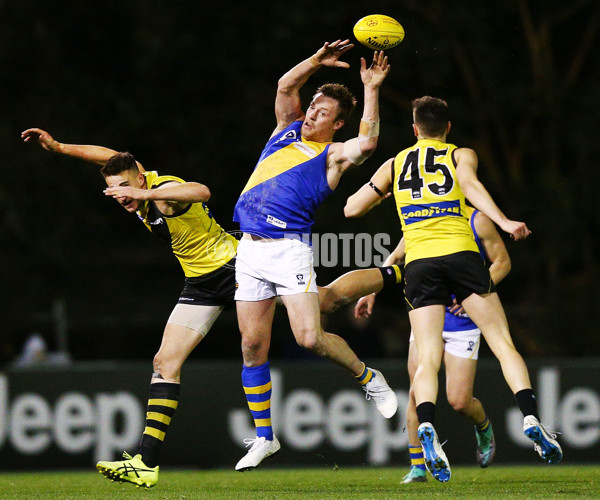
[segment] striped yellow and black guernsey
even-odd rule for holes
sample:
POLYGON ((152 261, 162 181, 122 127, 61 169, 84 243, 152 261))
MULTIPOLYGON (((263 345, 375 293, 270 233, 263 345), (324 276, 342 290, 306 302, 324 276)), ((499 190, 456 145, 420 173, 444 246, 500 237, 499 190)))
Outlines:
MULTIPOLYGON (((189 278, 202 276, 218 269, 235 257, 238 241, 231 235, 225 232, 213 217, 207 205, 201 202, 189 204, 187 208, 178 213, 169 216, 161 213, 153 201, 149 201, 143 210, 137 212, 138 216, 151 232, 168 241, 171 245, 173 253, 182 266, 185 276, 189 278)), ((167 182, 173 182, 184 183, 185 181, 177 177, 168 175, 160 175, 155 171, 148 171, 143 173, 146 179, 148 189, 154 189, 167 182)))
POLYGON ((456 149, 455 145, 431 139, 421 139, 413 146, 402 151, 396 157, 392 165, 393 191, 406 245, 406 264, 417 259, 442 256, 464 251, 479 252, 470 225, 465 203, 465 197, 456 178, 456 165, 453 154, 456 149))

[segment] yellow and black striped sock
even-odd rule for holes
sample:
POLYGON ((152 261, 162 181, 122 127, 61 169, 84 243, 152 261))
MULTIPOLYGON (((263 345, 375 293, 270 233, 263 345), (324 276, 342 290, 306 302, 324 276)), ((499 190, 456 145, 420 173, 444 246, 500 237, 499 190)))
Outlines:
POLYGON ((141 440, 140 451, 144 464, 150 467, 156 467, 161 446, 178 404, 180 384, 176 383, 159 382, 151 384, 146 417, 146 426, 141 440))
POLYGON ((486 431, 490 424, 490 421, 488 417, 486 416, 484 420, 480 423, 475 425, 478 432, 482 432, 486 431))
POLYGON ((411 462, 411 467, 415 467, 425 471, 426 469, 424 462, 424 456, 423 451, 421 445, 413 445, 409 443, 409 450, 411 462))

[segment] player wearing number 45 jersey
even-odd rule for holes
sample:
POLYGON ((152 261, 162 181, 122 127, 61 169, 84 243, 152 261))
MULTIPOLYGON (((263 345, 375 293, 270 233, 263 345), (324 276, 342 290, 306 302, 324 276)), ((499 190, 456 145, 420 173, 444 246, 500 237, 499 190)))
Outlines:
POLYGON ((455 147, 446 141, 450 126, 447 103, 438 98, 424 97, 413 101, 413 129, 418 142, 381 166, 370 182, 349 198, 344 211, 348 217, 360 216, 378 204, 388 191, 393 192, 406 244, 405 294, 410 320, 418 351, 418 364, 413 383, 419 426, 418 433, 425 457, 426 466, 437 480, 445 482, 451 478, 450 466, 433 426, 438 388, 438 376, 443 350, 443 331, 445 306, 451 293, 479 328, 490 348, 500 362, 504 376, 524 416, 524 432, 533 442, 541 457, 552 464, 562 460, 562 451, 554 436, 548 433, 539 422, 537 406, 525 363, 513 344, 504 312, 488 270, 482 261, 465 212, 465 198, 517 241, 531 234, 525 223, 510 220, 501 212, 477 177, 477 155, 472 149, 455 147))
MULTIPOLYGON (((492 426, 481 402, 473 396, 476 370, 480 341, 480 331, 464 311, 454 297, 452 305, 446 308, 443 336, 444 344, 444 361, 447 400, 453 409, 473 422, 477 444, 476 455, 479 464, 483 469, 492 463, 495 453, 495 441, 492 426)), ((494 224, 488 217, 471 207, 466 207, 466 212, 482 258, 489 264, 489 271, 494 284, 499 283, 510 271, 511 264, 509 256, 503 241, 494 224)), ((411 466, 409 473, 404 478, 401 483, 426 482, 426 470, 422 448, 418 436, 418 423, 414 398, 414 392, 411 387, 406 413, 407 428, 411 466)), ((369 317, 374 307, 376 292, 360 299, 355 308, 356 317, 369 317)), ((408 370, 411 386, 417 366, 417 350, 411 334, 408 357, 408 370)), ((404 263, 405 243, 402 238, 395 250, 388 257, 384 265, 404 263)))

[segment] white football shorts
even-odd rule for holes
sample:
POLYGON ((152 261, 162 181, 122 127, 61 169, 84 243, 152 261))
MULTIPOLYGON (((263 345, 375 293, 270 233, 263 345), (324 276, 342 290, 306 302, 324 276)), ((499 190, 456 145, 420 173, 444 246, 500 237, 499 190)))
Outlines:
POLYGON ((316 282, 316 274, 313 267, 313 257, 312 248, 307 244, 299 240, 288 238, 272 240, 253 240, 242 238, 239 243, 237 251, 236 268, 236 284, 235 301, 257 301, 267 299, 275 296, 290 295, 301 293, 318 293, 316 282))
MULTIPOLYGON (((477 360, 480 342, 481 333, 479 329, 472 329, 474 330, 456 331, 451 332, 449 331, 443 331, 444 350, 450 354, 461 358, 477 360)), ((411 332, 409 341, 414 341, 414 334, 411 332)))

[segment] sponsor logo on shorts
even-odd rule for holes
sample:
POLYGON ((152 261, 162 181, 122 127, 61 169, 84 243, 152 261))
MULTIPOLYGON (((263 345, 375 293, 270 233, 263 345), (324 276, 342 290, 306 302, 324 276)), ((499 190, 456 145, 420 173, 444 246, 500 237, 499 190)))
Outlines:
POLYGON ((276 226, 276 227, 285 228, 287 227, 287 223, 272 216, 273 215, 268 215, 266 221, 269 224, 276 226))
POLYGON ((305 285, 304 276, 303 274, 297 274, 296 276, 298 283, 298 285, 305 285))
POLYGON ((163 218, 159 218, 153 221, 150 221, 150 224, 153 225, 159 225, 164 223, 164 219, 163 218))
POLYGON ((475 343, 474 341, 469 341, 468 344, 469 348, 468 346, 467 351, 473 351, 473 350, 475 343))

